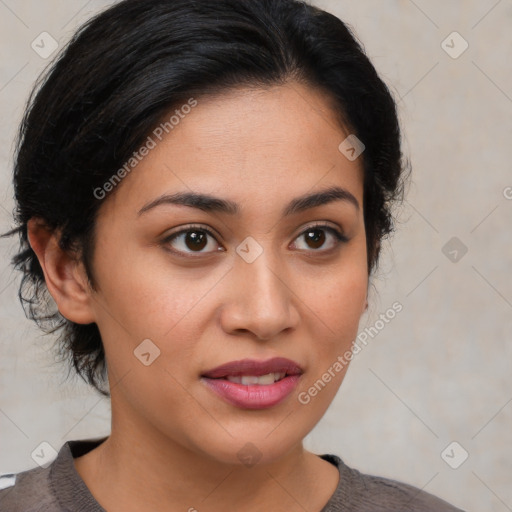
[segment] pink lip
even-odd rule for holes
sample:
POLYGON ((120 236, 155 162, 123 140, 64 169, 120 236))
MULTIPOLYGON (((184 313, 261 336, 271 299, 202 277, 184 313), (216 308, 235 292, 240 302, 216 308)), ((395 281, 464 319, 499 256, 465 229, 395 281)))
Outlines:
POLYGON ((265 361, 259 361, 247 359, 227 363, 206 372, 202 376, 202 380, 210 389, 233 405, 246 409, 263 409, 276 405, 287 397, 296 386, 302 373, 302 369, 297 363, 285 358, 275 358, 265 361), (225 377, 246 375, 259 376, 271 373, 284 373, 288 373, 284 378, 272 384, 266 385, 244 385, 228 381, 225 377))

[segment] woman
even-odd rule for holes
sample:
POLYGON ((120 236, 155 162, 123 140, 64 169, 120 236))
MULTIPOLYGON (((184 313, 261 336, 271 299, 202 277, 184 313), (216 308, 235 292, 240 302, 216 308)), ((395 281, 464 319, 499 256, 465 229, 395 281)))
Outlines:
POLYGON ((77 33, 34 96, 21 127, 15 170, 15 188, 21 249, 14 262, 25 273, 20 294, 41 327, 61 332, 60 346, 78 373, 101 393, 112 398, 112 429, 110 437, 65 443, 52 464, 5 477, 0 502, 1 510, 174 511, 266 510, 351 511, 458 511, 436 497, 405 484, 357 472, 335 455, 316 455, 303 449, 302 442, 328 408, 345 375, 361 315, 366 309, 370 276, 377 266, 381 240, 393 230, 391 207, 402 194, 405 175, 395 102, 346 25, 330 14, 295 0, 124 0, 90 21, 77 33), (49 307, 48 292, 59 309, 49 307))

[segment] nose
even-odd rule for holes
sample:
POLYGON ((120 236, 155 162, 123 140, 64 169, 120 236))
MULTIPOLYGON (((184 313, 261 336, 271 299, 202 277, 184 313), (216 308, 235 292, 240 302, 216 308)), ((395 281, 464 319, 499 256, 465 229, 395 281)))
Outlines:
POLYGON ((299 300, 293 292, 293 281, 288 273, 284 272, 283 266, 274 258, 267 257, 264 251, 254 262, 248 263, 241 258, 237 258, 230 274, 230 288, 227 299, 221 311, 221 323, 225 332, 232 334, 250 333, 259 340, 268 340, 272 339, 285 330, 293 330, 299 324, 300 316, 297 306, 299 300))

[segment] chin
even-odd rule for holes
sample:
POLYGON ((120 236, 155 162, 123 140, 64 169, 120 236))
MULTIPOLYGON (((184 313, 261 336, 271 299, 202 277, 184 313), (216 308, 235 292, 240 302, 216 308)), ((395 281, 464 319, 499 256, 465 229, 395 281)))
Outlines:
POLYGON ((283 436, 269 434, 270 430, 266 430, 264 433, 256 434, 252 436, 246 433, 236 436, 230 437, 228 442, 210 444, 204 447, 204 453, 212 460, 226 464, 252 468, 257 465, 260 466, 275 463, 288 454, 302 442, 301 438, 292 438, 288 435, 283 440, 283 436))

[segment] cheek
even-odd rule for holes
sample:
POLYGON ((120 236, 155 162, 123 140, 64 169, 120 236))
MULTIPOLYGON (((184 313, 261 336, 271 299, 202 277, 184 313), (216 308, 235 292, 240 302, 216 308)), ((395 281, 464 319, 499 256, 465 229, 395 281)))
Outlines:
POLYGON ((156 397, 160 393, 167 403, 180 403, 191 398, 182 390, 197 380, 203 351, 208 350, 202 343, 212 319, 212 313, 215 309, 215 298, 221 291, 227 269, 223 267, 206 269, 179 267, 170 263, 169 258, 154 250, 146 251, 119 251, 112 259, 116 265, 99 265, 98 281, 101 285, 100 299, 102 306, 97 308, 98 323, 104 344, 109 368, 115 382, 129 372, 128 380, 134 383, 134 387, 127 383, 128 395, 133 393, 134 399, 142 393, 139 405, 143 405, 148 396, 156 397), (154 362, 145 367, 142 354, 150 353, 149 360, 154 362))
POLYGON ((326 285, 323 290, 319 291, 316 299, 324 311, 325 316, 329 319, 333 329, 338 325, 344 325, 352 319, 359 319, 365 304, 368 283, 365 271, 350 270, 332 278, 326 285))
POLYGON ((170 258, 154 248, 145 250, 139 248, 122 252, 111 251, 113 264, 101 259, 98 260, 98 281, 101 285, 100 290, 101 300, 108 310, 107 317, 100 309, 99 313, 107 323, 114 321, 127 330, 137 339, 152 338, 161 339, 169 332, 178 328, 183 318, 194 314, 195 307, 219 279, 222 273, 217 270, 206 273, 198 269, 180 267, 171 263, 170 258))
POLYGON ((341 265, 338 267, 330 269, 326 275, 319 276, 306 282, 301 294, 305 298, 304 302, 309 306, 314 314, 311 319, 317 323, 317 329, 322 329, 327 333, 326 340, 334 343, 351 336, 355 335, 360 318, 364 310, 367 295, 368 279, 366 266, 358 265, 341 265))
POLYGON ((308 328, 310 333, 309 337, 311 345, 308 351, 308 357, 311 363, 311 372, 307 382, 308 387, 314 381, 320 378, 330 369, 331 375, 326 375, 324 380, 329 382, 329 391, 322 391, 323 399, 333 397, 345 374, 351 359, 346 357, 357 335, 360 319, 365 307, 368 284, 368 276, 363 251, 360 251, 361 257, 340 259, 340 263, 322 275, 316 275, 314 279, 305 281, 301 294, 307 307, 303 308, 304 313, 303 320, 309 323, 308 328), (341 356, 343 362, 342 369, 339 364, 334 366, 341 356))
POLYGON ((311 315, 312 322, 308 355, 310 365, 301 386, 297 393, 297 400, 309 420, 309 429, 313 427, 324 414, 334 398, 342 383, 352 359, 351 347, 356 338, 360 319, 365 303, 367 291, 367 278, 366 267, 351 267, 335 273, 330 280, 322 280, 322 289, 317 288, 309 294, 308 301, 315 306, 311 315))

